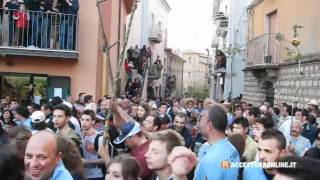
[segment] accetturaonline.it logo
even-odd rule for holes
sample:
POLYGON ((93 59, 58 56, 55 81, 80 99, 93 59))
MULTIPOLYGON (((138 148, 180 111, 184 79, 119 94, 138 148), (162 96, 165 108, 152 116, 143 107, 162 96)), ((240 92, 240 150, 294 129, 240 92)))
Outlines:
POLYGON ((232 162, 225 160, 221 162, 221 166, 223 169, 236 168, 262 168, 266 169, 271 168, 295 168, 296 166, 296 162, 249 162, 232 162))

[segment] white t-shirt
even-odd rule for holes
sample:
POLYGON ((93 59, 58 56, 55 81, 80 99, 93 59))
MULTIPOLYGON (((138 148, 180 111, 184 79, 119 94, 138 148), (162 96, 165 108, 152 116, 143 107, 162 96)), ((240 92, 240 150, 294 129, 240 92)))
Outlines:
POLYGON ((75 132, 80 135, 81 135, 81 129, 79 121, 73 116, 71 116, 70 119, 69 119, 72 124, 73 124, 75 128, 75 132))

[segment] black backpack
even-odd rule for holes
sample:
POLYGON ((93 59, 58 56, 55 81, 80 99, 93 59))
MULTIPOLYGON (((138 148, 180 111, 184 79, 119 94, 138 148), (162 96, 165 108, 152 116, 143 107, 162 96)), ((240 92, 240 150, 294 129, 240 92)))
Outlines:
MULTIPOLYGON (((118 154, 118 153, 115 147, 110 143, 108 143, 109 153, 110 158, 112 158, 118 154)), ((99 139, 102 135, 99 133, 98 133, 95 138, 94 143, 94 148, 96 152, 98 152, 99 146, 99 139)), ((106 175, 106 168, 104 164, 101 164, 97 166, 101 169, 101 170, 104 176, 106 175)), ((83 158, 83 152, 81 147, 81 152, 83 158)), ((97 154, 98 158, 100 158, 102 157, 97 154)), ((85 137, 86 136, 82 137, 85 138, 85 137)))

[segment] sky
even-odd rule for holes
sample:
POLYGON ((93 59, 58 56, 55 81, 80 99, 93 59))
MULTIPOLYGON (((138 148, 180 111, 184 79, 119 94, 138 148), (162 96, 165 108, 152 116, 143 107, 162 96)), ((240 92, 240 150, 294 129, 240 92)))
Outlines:
POLYGON ((168 19, 168 46, 173 49, 178 49, 183 50, 190 49, 198 51, 206 54, 206 48, 210 48, 211 44, 213 31, 212 24, 212 18, 213 0, 167 0, 171 8, 168 19))

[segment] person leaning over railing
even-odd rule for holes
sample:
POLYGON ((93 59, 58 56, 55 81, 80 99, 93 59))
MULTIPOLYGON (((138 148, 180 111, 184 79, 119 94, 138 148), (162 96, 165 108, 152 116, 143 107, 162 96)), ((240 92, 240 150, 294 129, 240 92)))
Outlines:
POLYGON ((26 7, 29 12, 30 18, 28 31, 29 33, 28 45, 31 47, 39 47, 40 43, 39 37, 40 37, 41 24, 39 22, 40 16, 41 18, 40 11, 40 0, 27 0, 26 2, 25 0, 26 7))
POLYGON ((60 48, 63 49, 74 50, 75 48, 74 44, 76 36, 74 32, 75 32, 77 19, 77 14, 79 9, 79 5, 78 0, 59 0, 61 1, 57 2, 61 4, 61 8, 60 12, 62 13, 61 17, 60 32, 59 43, 60 41, 60 48))
POLYGON ((29 16, 28 12, 27 12, 24 4, 20 4, 19 9, 19 11, 16 11, 13 16, 13 19, 16 20, 16 25, 18 36, 18 41, 17 45, 20 46, 27 46, 27 26, 29 18, 29 16))
POLYGON ((13 18, 14 12, 15 12, 20 9, 19 8, 20 3, 16 0, 11 0, 7 2, 6 1, 4 12, 6 14, 8 14, 9 24, 9 33, 8 46, 12 46, 13 44, 14 31, 16 27, 16 25, 13 18))
POLYGON ((42 15, 40 19, 41 29, 41 48, 50 48, 50 42, 51 24, 51 14, 53 11, 53 4, 52 0, 41 0, 40 5, 40 10, 42 13, 42 15))

